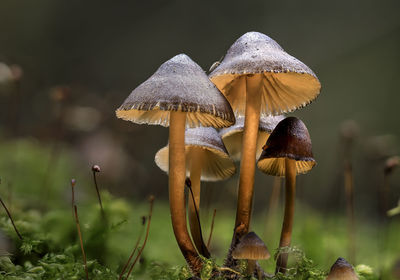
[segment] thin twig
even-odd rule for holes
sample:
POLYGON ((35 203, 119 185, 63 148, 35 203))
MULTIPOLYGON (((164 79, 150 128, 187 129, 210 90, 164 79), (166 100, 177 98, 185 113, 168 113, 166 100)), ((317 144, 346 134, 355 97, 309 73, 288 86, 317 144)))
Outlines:
POLYGON ((185 181, 185 185, 189 188, 191 195, 192 200, 194 205, 196 215, 199 228, 200 237, 202 249, 204 256, 204 257, 209 258, 210 256, 210 254, 207 247, 204 242, 203 238, 202 231, 199 214, 197 208, 196 202, 195 201, 193 192, 191 186, 191 182, 189 178, 188 177, 185 181))
POLYGON ((92 169, 93 177, 94 182, 98 198, 99 203, 101 210, 102 217, 105 218, 104 210, 102 204, 101 198, 98 186, 96 177, 96 173, 100 172, 100 167, 97 165, 93 165, 92 169))
POLYGON ((80 242, 81 249, 83 257, 84 267, 85 269, 86 279, 89 280, 88 273, 87 263, 86 259, 86 255, 84 250, 83 243, 80 226, 79 220, 77 212, 77 207, 78 206, 74 205, 74 211, 76 223, 78 234, 80 242))
POLYGON ((16 226, 9 211, 1 198, 0 197, 0 201, 3 207, 7 213, 8 216, 11 221, 12 224, 17 235, 20 240, 22 240, 23 239, 16 226))
POLYGON ((239 272, 235 271, 235 270, 228 267, 218 267, 220 268, 216 268, 220 271, 228 271, 240 276, 244 276, 239 272))
POLYGON ((131 254, 128 259, 128 260, 124 266, 120 274, 118 280, 122 279, 122 278, 136 251, 138 247, 139 243, 141 240, 144 230, 146 222, 146 217, 142 217, 142 226, 141 231, 139 235, 134 248, 131 254))
POLYGON ((151 222, 153 207, 155 197, 151 195, 149 199, 150 207, 148 218, 146 233, 144 241, 136 257, 131 266, 125 279, 127 280, 129 277, 135 265, 142 253, 144 249, 147 242, 151 222))
POLYGON ((210 245, 212 237, 214 227, 214 223, 216 214, 216 209, 214 209, 211 223, 210 231, 207 243, 207 247, 210 248, 210 245))
POLYGON ((74 212, 75 198, 75 194, 74 189, 76 182, 76 180, 75 179, 71 179, 71 205, 72 215, 74 219, 74 212))

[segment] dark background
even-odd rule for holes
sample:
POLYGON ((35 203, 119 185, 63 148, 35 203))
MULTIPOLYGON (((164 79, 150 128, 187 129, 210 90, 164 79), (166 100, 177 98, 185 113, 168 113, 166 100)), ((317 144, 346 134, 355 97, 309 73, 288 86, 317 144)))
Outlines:
MULTIPOLYGON (((299 176, 298 196, 300 201, 317 209, 344 212, 342 161, 343 148, 339 133, 344 121, 353 120, 358 128, 358 136, 354 141, 353 164, 355 175, 356 211, 358 215, 376 213, 378 188, 382 185, 384 159, 398 152, 400 131, 399 116, 400 9, 400 1, 142 1, 111 1, 1 0, 0 5, 0 62, 19 65, 24 72, 20 82, 0 87, 0 141, 11 141, 23 138, 53 148, 49 166, 54 163, 61 149, 71 154, 75 160, 73 176, 86 171, 94 162, 101 166, 104 185, 113 193, 139 199, 151 193, 166 198, 167 178, 154 163, 154 154, 167 143, 168 130, 162 127, 138 125, 117 119, 114 112, 132 90, 151 75, 165 61, 179 53, 185 53, 206 70, 221 57, 235 40, 247 31, 259 31, 272 37, 289 53, 307 64, 318 75, 323 89, 317 100, 305 108, 292 113, 302 119, 308 127, 313 141, 313 149, 318 165, 310 174, 299 176)), ((220 201, 234 209, 237 177, 230 180, 219 183, 207 183, 203 194, 211 200, 220 201)), ((270 192, 272 179, 256 171, 256 210, 265 208, 270 192)), ((400 194, 400 176, 397 171, 390 180, 391 188, 390 205, 394 206, 400 194)))

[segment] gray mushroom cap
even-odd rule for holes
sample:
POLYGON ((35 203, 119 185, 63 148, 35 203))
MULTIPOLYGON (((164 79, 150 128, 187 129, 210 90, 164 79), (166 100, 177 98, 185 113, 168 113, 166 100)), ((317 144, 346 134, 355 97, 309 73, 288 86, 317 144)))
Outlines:
MULTIPOLYGON (((219 133, 222 138, 225 145, 231 158, 235 160, 235 161, 239 161, 241 157, 242 147, 242 140, 244 128, 244 123, 245 119, 244 116, 238 116, 234 125, 227 128, 221 129, 219 133)), ((259 131, 256 146, 256 158, 258 159, 262 152, 262 148, 266 142, 270 134, 279 122, 284 119, 284 116, 281 115, 277 116, 261 116, 259 123, 259 131)))
MULTIPOLYGON (((233 161, 229 156, 227 151, 217 131, 211 127, 197 127, 195 128, 187 128, 185 131, 185 142, 186 164, 186 175, 190 177, 190 171, 191 161, 196 160, 196 158, 192 156, 193 149, 200 149, 204 152, 203 157, 202 165, 201 180, 206 181, 216 181, 226 179, 232 176, 236 171, 236 169, 233 161)), ((155 161, 158 167, 165 172, 168 172, 168 167, 169 147, 168 145, 158 151, 155 156, 155 161)))
POLYGON ((201 126, 225 127, 234 124, 234 115, 228 102, 225 98, 208 78, 200 66, 184 54, 180 54, 162 64, 158 69, 151 77, 136 88, 116 111, 117 117, 137 123, 156 124, 169 127, 170 111, 178 111, 187 112, 187 126, 192 127, 201 126))
POLYGON ((263 75, 261 114, 271 115, 278 115, 285 112, 289 112, 306 105, 312 101, 318 96, 321 86, 319 80, 311 69, 302 62, 285 52, 279 44, 269 37, 259 32, 248 32, 239 38, 229 49, 221 64, 208 76, 227 98, 236 114, 243 115, 245 111, 246 87, 246 80, 250 74, 263 75), (232 91, 233 87, 238 90, 232 91))
POLYGON ((350 264, 343 258, 338 258, 334 264, 333 264, 326 280, 357 280, 359 279, 353 268, 351 264, 350 264))
POLYGON ((262 240, 253 232, 249 232, 240 240, 238 244, 235 248, 232 253, 233 258, 238 259, 257 260, 268 259, 270 258, 270 254, 266 246, 262 240))

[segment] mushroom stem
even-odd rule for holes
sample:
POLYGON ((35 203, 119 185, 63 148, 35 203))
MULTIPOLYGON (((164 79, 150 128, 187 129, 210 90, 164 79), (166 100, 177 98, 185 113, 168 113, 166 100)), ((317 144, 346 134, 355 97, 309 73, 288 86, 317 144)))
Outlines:
POLYGON ((254 260, 248 259, 247 261, 248 265, 247 263, 247 269, 246 271, 247 275, 252 276, 253 276, 256 266, 256 260, 254 260))
POLYGON ((355 244, 356 243, 355 236, 355 227, 354 204, 354 190, 352 166, 350 160, 346 159, 344 165, 344 175, 346 199, 346 208, 348 220, 348 258, 351 262, 355 262, 356 255, 356 251, 355 244))
POLYGON ((186 113, 175 111, 170 112, 169 143, 169 196, 171 217, 174 234, 181 251, 186 261, 194 274, 199 275, 202 265, 201 261, 191 240, 187 229, 184 191, 185 181, 185 137, 186 113))
MULTIPOLYGON (((281 234, 279 247, 289 247, 291 243, 291 239, 293 222, 294 214, 295 200, 295 196, 296 188, 295 190, 296 180, 296 161, 292 159, 286 158, 285 159, 285 207, 283 224, 281 234)), ((288 257, 288 253, 280 253, 277 260, 276 272, 280 272, 285 273, 287 265, 288 257)))
POLYGON ((235 230, 236 240, 238 240, 248 232, 250 223, 252 204, 254 180, 255 168, 256 160, 255 156, 259 125, 259 120, 261 105, 261 95, 262 75, 257 74, 255 75, 248 75, 246 78, 246 98, 245 121, 243 137, 242 154, 240 169, 240 173, 237 208, 235 230), (237 228, 240 227, 240 232, 237 228), (250 92, 254 94, 247 94, 250 92))
POLYGON ((202 235, 201 226, 200 222, 199 217, 201 186, 201 179, 202 165, 203 155, 204 151, 200 147, 196 147, 192 149, 190 172, 191 188, 193 195, 193 200, 189 195, 188 209, 189 207, 189 217, 190 231, 195 245, 199 253, 205 257, 210 257, 210 254, 204 242, 202 235))
POLYGON ((281 182, 281 178, 279 177, 274 177, 273 187, 272 189, 271 196, 269 202, 269 206, 267 214, 267 220, 265 232, 267 236, 268 236, 271 231, 270 232, 271 227, 272 229, 273 221, 275 221, 276 211, 278 207, 279 198, 280 196, 281 182))

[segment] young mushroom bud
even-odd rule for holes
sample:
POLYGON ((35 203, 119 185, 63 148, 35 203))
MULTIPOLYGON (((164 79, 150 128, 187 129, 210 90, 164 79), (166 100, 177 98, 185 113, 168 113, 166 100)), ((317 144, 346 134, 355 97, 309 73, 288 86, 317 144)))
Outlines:
POLYGON ((399 165, 399 158, 398 156, 394 156, 389 158, 388 158, 385 163, 384 170, 384 174, 387 175, 391 174, 395 168, 399 165))
POLYGON ((97 173, 101 171, 100 166, 98 165, 93 165, 92 167, 92 171, 94 172, 98 172, 97 173))
POLYGON ((247 270, 247 274, 253 276, 257 260, 265 260, 270 258, 270 254, 266 246, 262 240, 253 232, 249 232, 241 239, 235 248, 232 252, 233 259, 243 259, 248 261, 247 270))
POLYGON ((333 264, 327 277, 326 280, 359 280, 359 279, 353 268, 351 264, 350 264, 343 258, 338 258, 334 264, 333 264))

